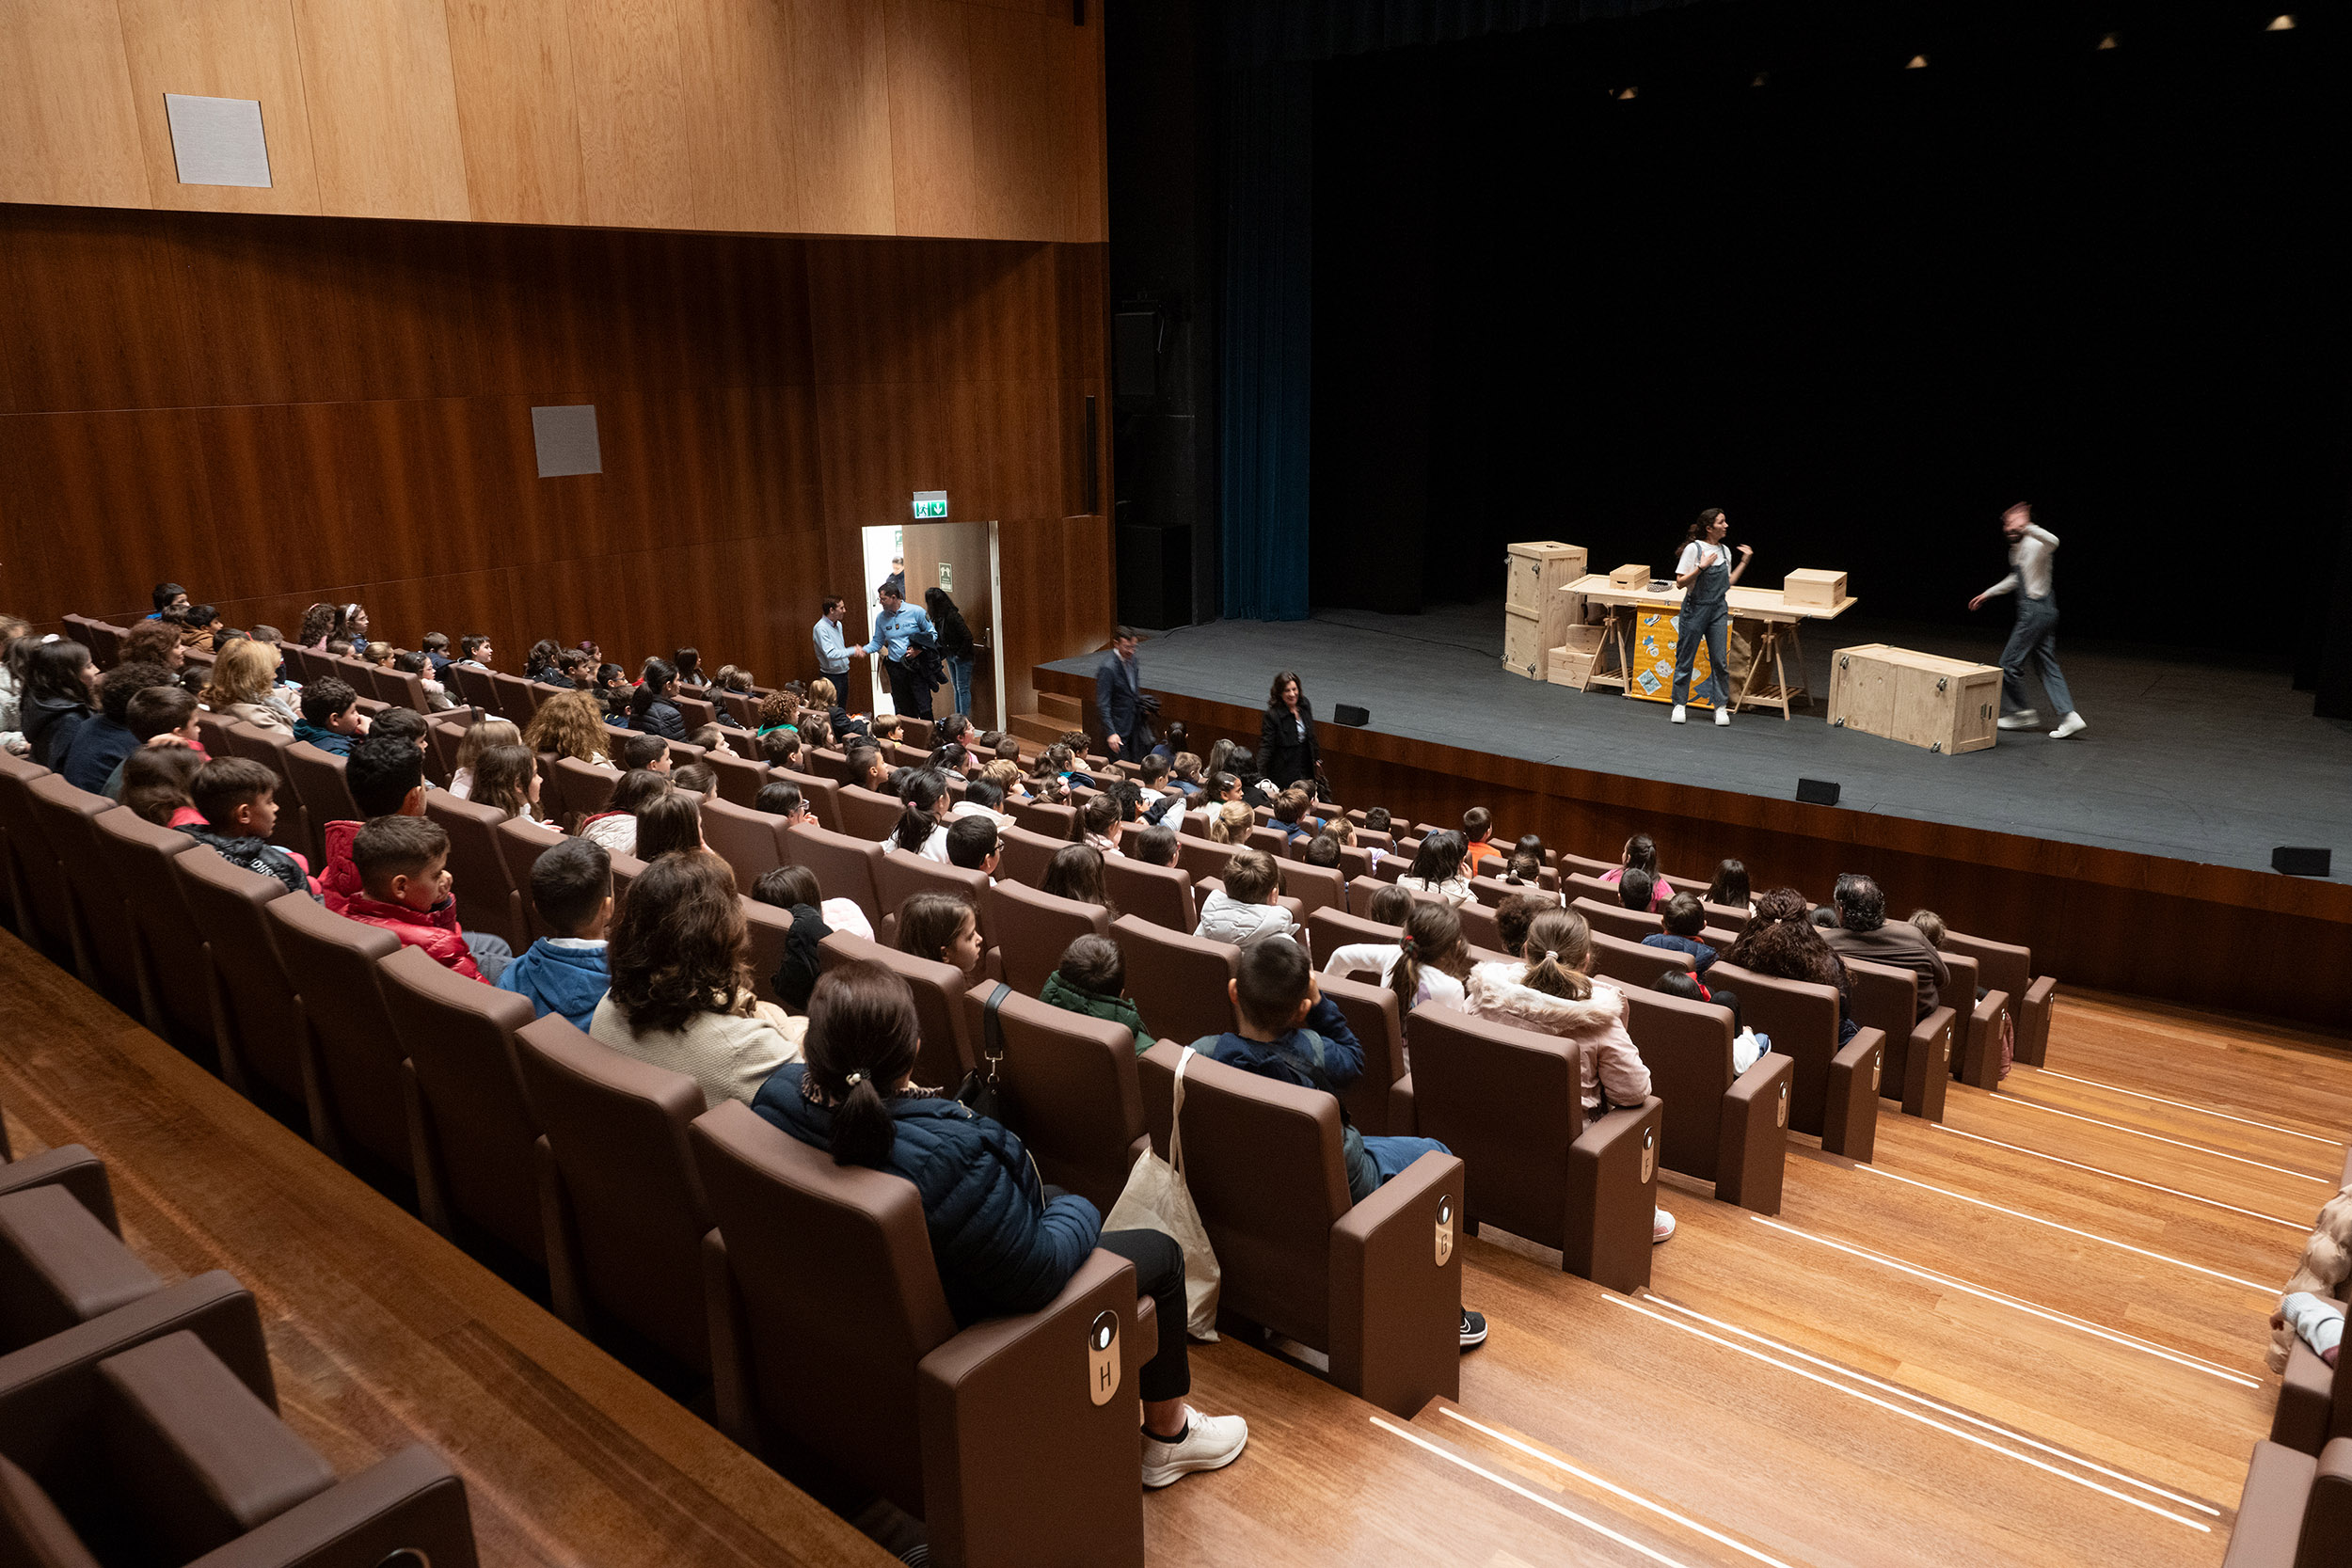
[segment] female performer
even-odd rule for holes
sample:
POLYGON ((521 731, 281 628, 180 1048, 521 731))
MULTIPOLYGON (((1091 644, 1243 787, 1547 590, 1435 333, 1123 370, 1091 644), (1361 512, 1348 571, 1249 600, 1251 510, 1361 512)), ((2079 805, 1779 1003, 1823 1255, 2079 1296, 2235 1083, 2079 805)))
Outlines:
POLYGON ((1273 679, 1269 702, 1263 717, 1259 758, 1263 775, 1279 790, 1300 781, 1313 781, 1319 778, 1319 747, 1315 736, 1311 705, 1304 698, 1297 674, 1283 671, 1273 679))
POLYGON ((1731 722, 1728 669, 1728 589, 1739 581, 1753 552, 1751 546, 1740 546, 1736 566, 1722 543, 1727 531, 1727 518, 1721 507, 1704 509, 1689 529, 1677 565, 1676 582, 1685 593, 1677 621, 1677 655, 1671 722, 1684 724, 1694 659, 1700 641, 1705 639, 1710 657, 1710 673, 1700 693, 1712 703, 1718 726, 1731 722))

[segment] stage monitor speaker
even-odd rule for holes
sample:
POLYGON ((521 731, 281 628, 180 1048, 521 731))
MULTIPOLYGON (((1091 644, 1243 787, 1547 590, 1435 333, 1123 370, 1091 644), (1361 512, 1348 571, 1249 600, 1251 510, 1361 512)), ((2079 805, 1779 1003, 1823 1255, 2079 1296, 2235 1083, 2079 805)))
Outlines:
POLYGON ((2275 847, 2272 855, 2272 866, 2275 871, 2293 876, 2326 878, 2330 875, 2331 850, 2326 847, 2275 847))
POLYGON ((1837 782, 1801 778, 1798 782, 1796 798, 1800 802, 1834 806, 1839 803, 1841 786, 1837 782))
POLYGON ((1341 703, 1334 707, 1333 718, 1340 724, 1359 727, 1367 725, 1369 718, 1368 708, 1341 703))

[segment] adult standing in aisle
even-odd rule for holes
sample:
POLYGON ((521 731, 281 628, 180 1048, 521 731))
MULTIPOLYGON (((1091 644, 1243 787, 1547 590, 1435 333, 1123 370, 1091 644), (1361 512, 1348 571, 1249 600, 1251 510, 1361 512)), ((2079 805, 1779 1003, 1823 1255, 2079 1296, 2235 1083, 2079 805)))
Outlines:
POLYGON ((870 657, 882 656, 895 712, 903 717, 930 717, 930 688, 923 684, 912 668, 913 640, 920 636, 935 643, 935 630, 924 612, 906 604, 897 587, 887 580, 877 592, 881 610, 871 641, 859 651, 870 657))
POLYGON ((1671 722, 1684 724, 1697 647, 1703 639, 1708 646, 1711 670, 1699 693, 1714 706, 1716 725, 1727 725, 1731 722, 1728 660, 1728 589, 1739 581, 1753 552, 1751 546, 1739 546, 1737 564, 1723 543, 1729 526, 1723 508, 1704 509, 1689 529, 1677 569, 1676 583, 1684 594, 1676 623, 1677 654, 1671 722))
POLYGON ((969 716, 971 709, 971 687, 976 644, 964 617, 946 589, 931 586, 923 594, 926 608, 938 634, 940 654, 950 681, 953 713, 969 716))
POLYGON ((1111 649, 1099 665, 1095 679, 1095 700, 1100 728, 1110 757, 1136 761, 1151 754, 1155 743, 1139 689, 1138 633, 1123 626, 1116 628, 1111 649))
POLYGON ((823 599, 822 613, 811 629, 820 674, 840 688, 849 671, 852 650, 846 645, 840 627, 846 613, 846 602, 841 596, 829 594, 823 599))
POLYGON ((2055 652, 2058 614, 2054 593, 2054 555, 2058 537, 2032 522, 2029 503, 2015 503, 2003 514, 2002 530, 2010 544, 2010 573, 1968 603, 1973 611, 1989 598, 2020 589, 2015 624, 2001 657, 2004 713, 1996 722, 2002 731, 2038 728, 2042 716, 2028 703, 2023 678, 2029 661, 2034 666, 2053 708, 2064 717, 2049 733, 2051 738, 2066 738, 2087 728, 2087 722, 2074 708, 2055 652))

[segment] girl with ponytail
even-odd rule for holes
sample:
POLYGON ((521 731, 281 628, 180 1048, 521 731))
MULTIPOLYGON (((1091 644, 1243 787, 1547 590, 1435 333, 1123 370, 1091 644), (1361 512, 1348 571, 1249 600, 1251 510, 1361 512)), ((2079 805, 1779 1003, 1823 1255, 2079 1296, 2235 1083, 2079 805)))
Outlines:
POLYGON ((1384 984, 1395 992, 1401 1012, 1408 1014, 1420 1003, 1432 1001, 1460 1009, 1465 1004, 1464 981, 1472 969, 1458 916, 1451 904, 1417 897, 1405 917, 1401 940, 1384 976, 1384 984))
MULTIPOLYGON (((1651 1076, 1627 1031, 1625 999, 1613 985, 1591 977, 1592 939, 1585 918, 1572 909, 1548 909, 1535 915, 1529 927, 1520 961, 1485 962, 1472 968, 1466 986, 1467 1010, 1474 1016, 1572 1040, 1579 1045, 1581 1096, 1588 1121, 1616 1107, 1639 1107, 1651 1091, 1651 1076)), ((1664 1242, 1675 1230, 1675 1219, 1661 1209, 1654 1211, 1653 1241, 1664 1242)))
POLYGON ((947 849, 947 823, 950 801, 945 774, 928 769, 908 775, 899 793, 903 803, 901 817, 891 834, 880 843, 884 850, 899 849, 943 864, 950 863, 947 849))
POLYGON ((755 1112, 796 1140, 830 1154, 835 1165, 861 1165, 900 1176, 917 1190, 944 1296, 958 1325, 1040 1310, 1051 1303, 1098 1245, 1136 1263, 1137 1294, 1152 1296, 1165 1331, 1140 1371, 1143 1484, 1163 1487, 1190 1472, 1217 1468, 1238 1457, 1248 1435, 1241 1418, 1206 1417, 1188 1408, 1187 1312, 1183 1250, 1159 1231, 1102 1231, 1096 1208, 1073 1194, 1046 1195, 1026 1148, 1009 1129, 911 1081, 920 1040, 913 992, 904 979, 877 963, 851 960, 825 971, 810 994, 805 1058, 776 1070, 753 1102, 755 1112))

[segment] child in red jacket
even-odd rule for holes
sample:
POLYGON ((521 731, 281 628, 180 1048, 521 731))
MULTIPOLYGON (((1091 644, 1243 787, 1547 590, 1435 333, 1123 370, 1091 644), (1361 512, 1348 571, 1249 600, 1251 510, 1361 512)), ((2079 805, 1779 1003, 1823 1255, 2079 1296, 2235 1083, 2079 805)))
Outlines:
POLYGON ((452 879, 445 868, 450 843, 445 830, 428 818, 390 815, 366 823, 352 839, 351 855, 363 890, 345 903, 345 917, 392 931, 404 944, 421 947, 440 964, 466 977, 494 982, 513 957, 507 942, 494 935, 464 932, 455 918, 452 879))

